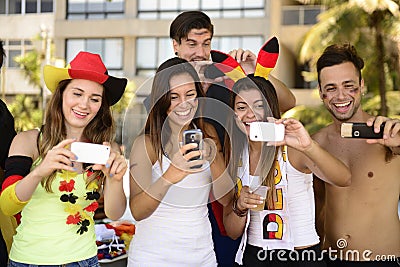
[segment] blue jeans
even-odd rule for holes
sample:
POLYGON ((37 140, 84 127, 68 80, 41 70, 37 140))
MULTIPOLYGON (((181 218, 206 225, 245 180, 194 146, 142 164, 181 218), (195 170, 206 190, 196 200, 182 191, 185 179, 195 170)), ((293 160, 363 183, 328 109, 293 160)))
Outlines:
POLYGON ((94 256, 94 257, 84 260, 81 261, 64 264, 58 265, 40 265, 30 264, 15 262, 11 260, 9 260, 9 262, 8 267, 100 267, 97 256, 94 256))

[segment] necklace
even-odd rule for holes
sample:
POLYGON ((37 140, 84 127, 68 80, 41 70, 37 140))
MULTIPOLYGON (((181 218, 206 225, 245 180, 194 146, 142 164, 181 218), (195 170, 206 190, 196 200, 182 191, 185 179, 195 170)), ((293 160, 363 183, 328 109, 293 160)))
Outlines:
MULTIPOLYGON (((98 202, 96 201, 100 198, 100 194, 98 191, 98 181, 100 177, 98 177, 87 185, 86 190, 86 194, 79 196, 75 189, 75 178, 80 178, 76 172, 72 172, 63 170, 58 175, 65 180, 61 180, 58 188, 61 194, 60 201, 64 203, 64 209, 67 213, 66 224, 78 226, 76 233, 81 235, 88 231, 89 226, 94 223, 93 218, 94 213, 98 207, 98 202), (88 206, 81 206, 82 201, 77 202, 78 199, 82 199, 89 202, 88 206)), ((82 173, 82 177, 85 181, 94 173, 90 167, 89 169, 82 173)))

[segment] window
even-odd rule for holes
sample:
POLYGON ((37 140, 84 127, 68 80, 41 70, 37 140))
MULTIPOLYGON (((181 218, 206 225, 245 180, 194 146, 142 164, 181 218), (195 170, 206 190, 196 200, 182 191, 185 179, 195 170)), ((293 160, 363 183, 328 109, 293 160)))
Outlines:
POLYGON ((15 61, 15 57, 23 55, 28 52, 34 49, 31 41, 29 40, 4 40, 3 43, 6 56, 3 63, 7 68, 19 68, 19 64, 15 61))
POLYGON ((156 19, 173 18, 182 11, 193 10, 200 10, 205 12, 212 18, 227 18, 260 17, 265 16, 265 0, 167 0, 138 0, 138 18, 145 19, 156 19))
POLYGON ((120 18, 124 16, 125 0, 111 0, 113 1, 105 0, 68 0, 67 5, 67 19, 73 20, 78 19, 95 19, 116 18, 120 18))
POLYGON ((25 0, 25 12, 28 13, 37 13, 37 0, 25 0))
POLYGON ((164 61, 169 58, 174 57, 172 45, 172 41, 167 36, 162 38, 138 38, 136 46, 137 47, 136 54, 136 74, 143 76, 149 76, 155 73, 156 68, 164 61))
MULTIPOLYGON (((174 56, 171 39, 166 37, 164 38, 147 38, 137 38, 136 64, 137 68, 136 75, 147 76, 153 75, 158 66, 164 61, 174 56)), ((263 36, 225 36, 223 37, 214 37, 212 41, 212 49, 228 52, 233 49, 239 48, 248 49, 257 54, 264 41, 263 36)))
POLYGON ((22 6, 21 0, 9 0, 9 10, 8 14, 21 14, 22 12, 22 8, 21 4, 22 6))
POLYGON ((40 13, 44 13, 53 12, 53 0, 1 0, 0 3, 0 14, 25 14, 40 13))
POLYGON ((42 13, 51 12, 53 12, 53 0, 41 0, 40 3, 40 9, 42 13))
POLYGON ((282 25, 312 25, 317 23, 317 17, 320 13, 324 11, 323 7, 321 6, 302 6, 298 5, 300 6, 289 6, 283 7, 282 16, 282 25))
POLYGON ((92 39, 68 39, 66 42, 66 62, 70 62, 76 55, 80 51, 85 51, 98 54, 100 55, 105 65, 112 75, 123 76, 122 69, 123 71, 123 38, 118 38, 96 39, 92 39))

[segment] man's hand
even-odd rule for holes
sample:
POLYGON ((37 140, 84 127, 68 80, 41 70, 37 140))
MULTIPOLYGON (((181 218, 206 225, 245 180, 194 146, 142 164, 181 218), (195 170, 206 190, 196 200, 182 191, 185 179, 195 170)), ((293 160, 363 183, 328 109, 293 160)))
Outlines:
POLYGON ((240 64, 244 71, 245 71, 246 75, 251 74, 255 72, 256 62, 257 58, 256 55, 249 50, 244 50, 240 48, 239 49, 230 51, 229 54, 231 56, 240 64))
POLYGON ((367 143, 374 144, 378 143, 391 148, 394 153, 399 154, 400 152, 400 119, 393 119, 381 116, 377 116, 369 119, 366 122, 368 126, 373 126, 376 133, 380 132, 380 127, 382 123, 386 123, 383 132, 383 139, 366 139, 367 143))

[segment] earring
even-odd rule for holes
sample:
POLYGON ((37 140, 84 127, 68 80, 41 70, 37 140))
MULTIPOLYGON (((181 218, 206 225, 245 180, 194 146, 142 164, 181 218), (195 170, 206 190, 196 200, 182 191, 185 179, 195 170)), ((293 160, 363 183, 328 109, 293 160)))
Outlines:
POLYGON ((177 56, 178 56, 178 52, 173 53, 177 56))

